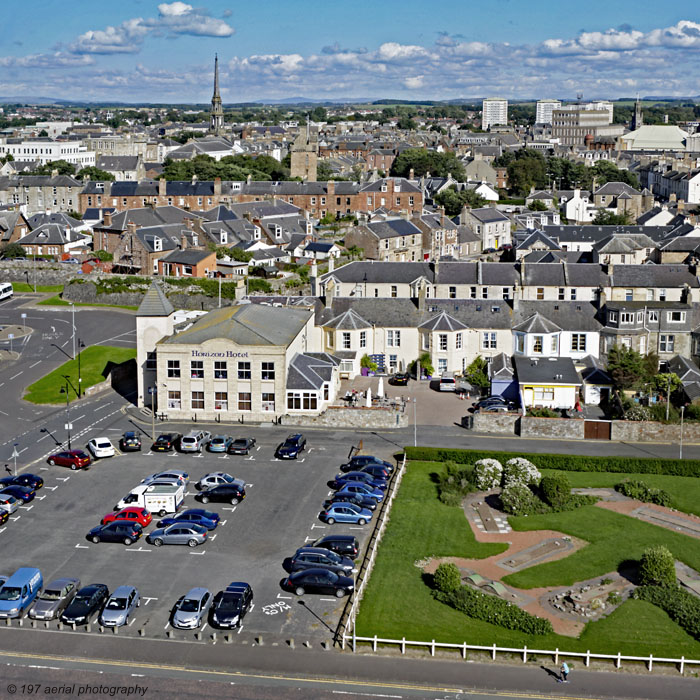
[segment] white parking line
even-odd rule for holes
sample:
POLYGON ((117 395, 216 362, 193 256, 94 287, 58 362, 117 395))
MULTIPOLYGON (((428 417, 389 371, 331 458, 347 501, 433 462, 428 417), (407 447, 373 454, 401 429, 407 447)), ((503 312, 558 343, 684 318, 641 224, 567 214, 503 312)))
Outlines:
POLYGON ((170 624, 168 621, 164 627, 164 630, 167 630, 170 625, 170 624))
POLYGON ((17 453, 20 454, 21 454, 29 448, 27 447, 24 448, 17 453))
POLYGON ((218 534, 215 534, 209 537, 210 541, 212 541, 216 539, 217 535, 218 534))
POLYGON ((200 555, 200 556, 205 554, 206 552, 206 550, 204 550, 200 552, 190 552, 190 554, 196 555, 200 555))
MULTIPOLYGON (((132 619, 129 624, 128 626, 130 627, 134 624, 135 620, 136 619, 132 619)), ((137 674, 131 674, 134 675, 139 675, 137 674)))
POLYGON ((14 516, 10 517, 11 520, 16 521, 20 519, 21 517, 21 515, 17 515, 19 516, 14 516))
POLYGON ((16 374, 9 378, 9 381, 11 381, 16 378, 23 374, 23 371, 20 371, 20 372, 16 374))
POLYGON ((19 507, 28 511, 32 509, 33 507, 33 505, 29 506, 21 506, 19 507))
POLYGON ((37 442, 38 442, 51 436, 47 433, 38 439, 37 442))
POLYGON ((49 490, 54 491, 58 488, 58 486, 54 486, 50 487, 48 486, 43 487, 49 490))
POLYGON ((76 422, 84 418, 86 414, 82 414, 84 415, 79 416, 73 420, 77 421, 76 422))
POLYGON ((236 510, 236 506, 232 506, 234 507, 223 507, 224 510, 228 510, 232 512, 234 512, 236 510))
POLYGON ((47 471, 50 469, 47 467, 41 467, 40 470, 43 471, 47 471))
POLYGON ((43 361, 40 360, 29 366, 30 369, 33 368, 38 365, 43 361))
POLYGON ((56 476, 57 480, 65 482, 66 481, 70 479, 69 475, 68 477, 57 477, 56 476))
POLYGON ((322 601, 332 602, 336 602, 337 599, 321 598, 318 599, 322 601))
POLYGON ((76 544, 75 548, 85 549, 89 549, 90 547, 86 545, 76 544))
POLYGON ((237 630, 237 634, 240 634, 243 628, 243 625, 239 625, 237 630))
POLYGON ((140 552, 149 552, 153 550, 149 548, 142 548, 144 547, 135 548, 129 547, 128 546, 127 551, 140 552))
POLYGON ((204 631, 208 625, 208 623, 205 623, 203 627, 202 626, 201 630, 203 633, 204 631))
POLYGON ((35 499, 38 500, 43 500, 45 497, 45 495, 41 495, 43 496, 35 496, 35 499))
POLYGON ((1 529, 0 527, 0 534, 1 534, 7 529, 6 527, 2 527, 1 529))
POLYGON ((283 595, 280 593, 278 593, 277 596, 278 599, 293 599, 293 596, 287 596, 283 595))

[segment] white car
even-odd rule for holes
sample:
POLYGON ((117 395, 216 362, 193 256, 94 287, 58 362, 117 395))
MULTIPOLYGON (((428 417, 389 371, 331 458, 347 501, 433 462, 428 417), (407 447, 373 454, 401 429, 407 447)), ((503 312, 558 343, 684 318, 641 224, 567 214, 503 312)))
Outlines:
POLYGON ((220 472, 213 473, 208 473, 197 482, 196 486, 197 490, 206 490, 220 485, 233 483, 237 480, 232 476, 226 473, 220 472))
POLYGON ((106 437, 98 437, 100 438, 95 438, 89 441, 88 446, 89 450, 96 459, 100 458, 113 457, 115 454, 115 449, 110 440, 106 437))
POLYGON ((168 481, 185 485, 189 482, 189 474, 181 470, 167 470, 147 476, 140 482, 143 484, 150 484, 156 481, 161 482, 168 481))

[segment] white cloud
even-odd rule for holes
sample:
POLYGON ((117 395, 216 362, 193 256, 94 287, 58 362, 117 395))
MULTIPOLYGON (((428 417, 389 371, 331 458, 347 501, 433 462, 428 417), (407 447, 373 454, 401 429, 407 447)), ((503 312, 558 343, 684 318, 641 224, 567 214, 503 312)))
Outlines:
POLYGON ((424 75, 416 75, 418 76, 407 77, 403 82, 405 86, 410 89, 416 89, 424 87, 424 75))
POLYGON ((33 54, 22 57, 4 57, 0 58, 0 66, 8 68, 24 68, 59 69, 69 67, 73 68, 92 65, 96 62, 93 57, 85 55, 79 56, 58 51, 51 53, 41 53, 33 54))
POLYGON ((425 48, 417 45, 404 45, 394 42, 386 42, 381 45, 377 53, 377 59, 382 60, 391 61, 399 59, 409 59, 426 56, 428 55, 425 48))
POLYGON ((154 20, 146 20, 147 24, 157 29, 165 29, 173 34, 186 34, 198 36, 221 37, 227 37, 233 35, 235 29, 223 20, 211 17, 203 10, 194 8, 188 4, 178 1, 169 4, 165 3, 158 5, 160 16, 154 20))

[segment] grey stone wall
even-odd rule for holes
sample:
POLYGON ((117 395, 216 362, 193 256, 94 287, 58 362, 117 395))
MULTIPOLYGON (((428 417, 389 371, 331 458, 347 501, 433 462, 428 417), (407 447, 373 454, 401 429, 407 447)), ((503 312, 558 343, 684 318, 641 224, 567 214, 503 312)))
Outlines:
POLYGON ((380 429, 403 428, 407 427, 409 423, 407 414, 392 409, 375 407, 371 408, 357 408, 337 406, 331 406, 323 413, 317 417, 290 415, 286 415, 281 418, 282 425, 309 427, 355 428, 368 429, 380 429))
MULTIPOLYGON (((611 439, 615 441, 636 442, 657 442, 680 443, 680 424, 665 424, 657 422, 613 421, 611 429, 611 439)), ((683 441, 689 443, 700 443, 700 423, 690 422, 685 422, 683 426, 683 441)))
POLYGON ((584 438, 584 421, 580 419, 544 418, 539 418, 522 416, 520 426, 520 433, 521 437, 540 437, 552 439, 563 439, 568 440, 584 438))
POLYGON ((519 414, 499 413, 475 413, 473 416, 473 430, 480 433, 514 435, 518 433, 520 416, 519 414))
POLYGON ((3 260, 0 264, 0 282, 25 282, 33 285, 35 280, 37 285, 53 285, 64 284, 71 278, 76 276, 76 265, 54 263, 25 261, 3 260))

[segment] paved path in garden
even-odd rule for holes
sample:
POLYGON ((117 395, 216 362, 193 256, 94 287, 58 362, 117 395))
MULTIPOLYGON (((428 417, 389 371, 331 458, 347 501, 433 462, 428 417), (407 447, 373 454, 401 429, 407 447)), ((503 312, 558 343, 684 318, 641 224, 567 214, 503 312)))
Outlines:
POLYGON ((642 502, 635 499, 626 499, 615 501, 600 501, 595 504, 599 507, 642 520, 675 532, 680 532, 685 535, 700 539, 700 518, 692 514, 688 514, 662 506, 642 502))

